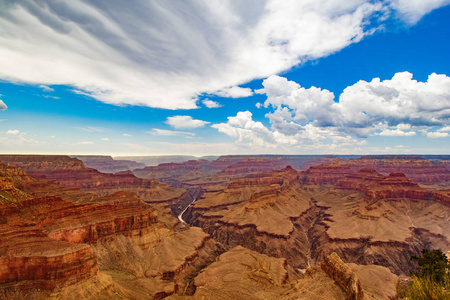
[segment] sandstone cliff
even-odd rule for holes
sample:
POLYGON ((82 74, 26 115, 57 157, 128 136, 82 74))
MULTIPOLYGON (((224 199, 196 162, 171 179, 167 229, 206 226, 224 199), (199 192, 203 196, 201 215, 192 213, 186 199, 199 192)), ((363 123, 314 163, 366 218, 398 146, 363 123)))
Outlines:
POLYGON ((87 193, 94 193, 99 196, 103 196, 120 191, 134 192, 145 201, 151 204, 162 212, 171 213, 172 207, 177 207, 179 203, 189 202, 190 198, 186 199, 187 191, 184 189, 171 187, 165 184, 161 184, 155 180, 150 180, 138 178, 130 172, 122 172, 115 174, 105 174, 93 169, 86 167, 81 160, 62 155, 58 156, 21 155, 17 156, 0 155, 0 161, 7 165, 22 169, 30 175, 38 178, 52 180, 67 188, 79 189, 87 193))

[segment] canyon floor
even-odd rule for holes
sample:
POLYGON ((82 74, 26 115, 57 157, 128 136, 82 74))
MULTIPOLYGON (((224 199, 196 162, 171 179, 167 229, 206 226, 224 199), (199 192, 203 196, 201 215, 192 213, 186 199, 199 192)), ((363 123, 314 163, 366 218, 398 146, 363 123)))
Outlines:
POLYGON ((163 163, 155 166, 144 164, 158 159, 128 157, 122 160, 104 156, 0 155, 0 299, 396 299, 396 287, 415 266, 409 257, 419 254, 423 248, 450 251, 450 156, 441 155, 377 156, 268 155, 233 156, 163 163))

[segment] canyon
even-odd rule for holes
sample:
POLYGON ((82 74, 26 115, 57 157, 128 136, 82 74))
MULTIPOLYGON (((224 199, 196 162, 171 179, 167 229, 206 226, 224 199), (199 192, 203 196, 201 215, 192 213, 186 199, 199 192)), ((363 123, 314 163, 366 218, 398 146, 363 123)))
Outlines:
POLYGON ((287 155, 231 156, 163 163, 156 166, 143 166, 143 162, 88 156, 0 155, 0 299, 123 299, 393 299, 396 294, 396 284, 415 267, 410 258, 424 248, 450 251, 450 195, 449 156, 303 156, 287 155))

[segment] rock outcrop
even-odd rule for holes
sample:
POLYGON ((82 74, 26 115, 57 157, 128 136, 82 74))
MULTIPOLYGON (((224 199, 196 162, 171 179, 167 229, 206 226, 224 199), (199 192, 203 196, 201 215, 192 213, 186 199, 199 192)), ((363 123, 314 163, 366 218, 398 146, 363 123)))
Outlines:
POLYGON ((335 160, 332 162, 316 166, 313 166, 304 172, 304 176, 302 180, 304 183, 315 184, 335 184, 341 179, 345 176, 349 175, 355 172, 355 171, 348 167, 342 164, 341 160, 335 160))
POLYGON ((332 253, 330 256, 326 257, 324 261, 321 263, 321 267, 325 272, 329 276, 343 289, 346 295, 348 300, 360 300, 365 299, 361 284, 356 274, 352 271, 350 267, 345 264, 336 253, 332 253))

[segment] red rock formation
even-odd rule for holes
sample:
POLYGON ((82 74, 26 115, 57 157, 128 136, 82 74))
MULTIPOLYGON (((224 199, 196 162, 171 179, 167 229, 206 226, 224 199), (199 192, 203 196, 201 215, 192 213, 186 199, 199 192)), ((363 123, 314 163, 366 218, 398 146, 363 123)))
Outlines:
POLYGON ((445 229, 446 215, 449 210, 438 203, 445 203, 448 196, 443 192, 433 192, 419 186, 401 173, 393 173, 388 176, 384 176, 369 168, 364 168, 356 172, 337 161, 325 165, 313 167, 302 173, 292 169, 249 175, 245 177, 231 180, 225 189, 207 192, 187 210, 183 217, 188 223, 202 227, 208 233, 219 242, 233 246, 240 245, 267 255, 286 258, 290 264, 297 268, 303 268, 321 261, 333 251, 338 252, 346 261, 369 264, 374 263, 389 267, 396 274, 407 273, 412 266, 409 257, 414 254, 432 238, 434 246, 445 248, 450 245, 449 233, 445 229), (437 217, 445 223, 429 221, 429 220, 437 217), (415 227, 422 227, 427 231, 413 231, 415 227))
POLYGON ((419 156, 409 155, 375 155, 371 156, 364 156, 360 158, 350 160, 340 163, 356 171, 362 168, 371 168, 384 175, 387 175, 393 172, 399 172, 403 173, 414 182, 428 185, 438 183, 442 183, 448 185, 450 181, 450 171, 442 164, 440 165, 434 164, 430 161, 419 156))
POLYGON ((271 171, 278 169, 276 162, 262 159, 245 158, 243 160, 229 166, 220 173, 226 175, 239 175, 244 176, 251 173, 259 173, 271 171))
POLYGON ((183 201, 183 195, 187 193, 185 189, 173 188, 165 184, 161 184, 154 180, 148 180, 136 177, 130 172, 122 172, 115 174, 105 174, 93 169, 85 167, 80 160, 66 156, 56 156, 22 155, 18 156, 0 155, 0 160, 6 164, 24 170, 29 174, 36 177, 55 181, 61 185, 68 188, 78 189, 90 193, 94 193, 101 197, 119 191, 134 192, 145 201, 152 204, 162 211, 169 213, 172 205, 176 206, 179 201, 183 201))
POLYGON ((39 224, 28 219, 29 214, 21 215, 23 209, 33 207, 33 204, 46 202, 41 199, 37 201, 27 201, 18 206, 17 211, 11 211, 0 225, 0 285, 11 284, 18 284, 24 288, 54 289, 58 285, 74 284, 97 274, 98 270, 97 262, 90 247, 86 245, 77 245, 62 241, 56 241, 48 237, 46 230, 39 224))
POLYGON ((349 189, 361 191, 365 191, 372 186, 379 185, 381 181, 385 180, 385 177, 374 170, 370 168, 363 168, 356 173, 350 174, 342 178, 338 179, 337 187, 345 189, 349 189))
POLYGON ((378 185, 374 185, 370 187, 366 190, 366 197, 371 200, 392 199, 403 199, 405 198, 423 200, 429 200, 433 197, 433 193, 430 191, 420 187, 415 183, 413 182, 402 173, 397 172, 393 172, 383 180, 378 182, 378 185))
POLYGON ((304 172, 304 182, 308 183, 317 184, 335 184, 341 179, 345 176, 356 172, 344 165, 342 165, 342 162, 338 160, 333 161, 333 162, 317 166, 313 166, 304 172))
POLYGON ((144 231, 157 222, 157 214, 154 209, 144 204, 136 195, 123 192, 119 192, 102 198, 96 199, 94 203, 73 204, 62 200, 52 204, 51 208, 45 211, 45 214, 35 214, 35 218, 44 226, 48 232, 50 237, 56 240, 62 240, 77 243, 95 243, 101 238, 116 234, 121 234, 125 236, 142 235, 144 231))

